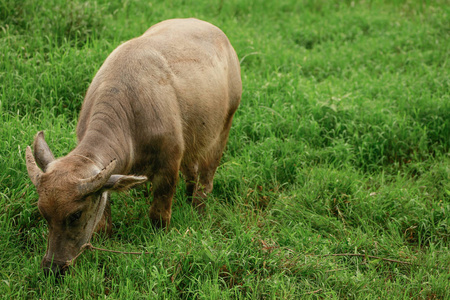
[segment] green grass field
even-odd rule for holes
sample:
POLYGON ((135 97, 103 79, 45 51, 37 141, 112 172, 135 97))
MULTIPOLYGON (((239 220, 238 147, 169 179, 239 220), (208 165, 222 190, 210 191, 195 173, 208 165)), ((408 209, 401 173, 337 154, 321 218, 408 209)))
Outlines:
POLYGON ((367 1, 284 0, 132 1, 101 0, 93 2, 50 0, 2 0, 0 6, 0 295, 6 299, 101 298, 132 299, 450 299, 450 95, 449 90, 450 18, 448 1, 379 0, 367 1), (43 276, 39 266, 46 247, 47 226, 37 210, 37 192, 28 177, 25 165, 25 149, 39 130, 44 130, 49 144, 56 156, 64 156, 76 145, 75 126, 84 95, 95 73, 109 53, 121 43, 141 34, 154 23, 174 17, 196 17, 213 23, 227 34, 240 57, 244 90, 241 105, 235 117, 227 149, 216 175, 214 191, 207 200, 208 209, 205 217, 199 217, 186 201, 184 182, 179 182, 169 231, 163 232, 153 229, 147 216, 150 201, 142 189, 114 195, 112 201, 114 233, 111 239, 96 235, 92 242, 94 246, 123 251, 147 251, 152 254, 134 256, 86 250, 63 280, 43 276))

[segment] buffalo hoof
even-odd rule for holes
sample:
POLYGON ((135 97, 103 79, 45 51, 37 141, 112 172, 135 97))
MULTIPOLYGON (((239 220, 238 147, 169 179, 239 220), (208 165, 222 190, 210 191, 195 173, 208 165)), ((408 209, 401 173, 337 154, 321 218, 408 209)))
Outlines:
POLYGON ((196 210, 198 214, 202 216, 205 215, 206 211, 206 206, 205 202, 204 202, 206 198, 206 194, 203 193, 199 195, 201 196, 194 196, 189 198, 189 201, 194 209, 196 210))
POLYGON ((171 215, 171 213, 167 213, 167 212, 164 213, 156 209, 151 209, 150 212, 150 218, 154 227, 160 229, 165 229, 167 230, 169 226, 171 215))
POLYGON ((169 222, 165 221, 161 219, 151 219, 152 223, 153 226, 157 229, 163 229, 167 230, 169 226, 169 222))
POLYGON ((191 202, 192 207, 195 209, 200 216, 204 216, 206 212, 206 204, 204 202, 196 200, 191 202))
POLYGON ((67 271, 67 266, 65 262, 63 262, 49 261, 44 258, 42 261, 42 268, 45 276, 50 276, 53 274, 56 278, 60 278, 64 276, 66 271, 67 271))

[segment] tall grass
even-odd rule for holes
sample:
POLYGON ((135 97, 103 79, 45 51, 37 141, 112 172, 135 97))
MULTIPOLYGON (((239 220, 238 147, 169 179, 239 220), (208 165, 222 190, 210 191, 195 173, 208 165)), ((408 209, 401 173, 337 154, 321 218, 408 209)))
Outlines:
POLYGON ((450 109, 448 60, 449 39, 448 6, 445 1, 295 1, 291 0, 269 1, 103 1, 5 1, 0 2, 0 220, 0 291, 3 298, 96 298, 213 299, 254 298, 258 299, 341 298, 370 299, 379 298, 449 299, 450 259, 450 109), (23 151, 38 130, 45 130, 47 140, 55 155, 63 156, 76 145, 75 129, 78 113, 91 79, 109 53, 122 42, 141 34, 152 24, 174 17, 197 17, 218 25, 228 36, 240 57, 244 89, 242 103, 235 117, 227 149, 217 173, 205 217, 199 217, 186 201, 184 183, 179 183, 169 232, 154 230, 147 217, 150 200, 143 189, 113 196, 113 238, 95 236, 93 244, 110 249, 132 251, 149 251, 150 255, 132 256, 95 252, 84 252, 68 275, 58 282, 54 277, 44 277, 38 266, 45 250, 47 227, 36 207, 37 195, 27 175, 23 151), (381 258, 388 258, 413 264, 391 263, 381 258), (368 256, 331 256, 346 253, 368 256))

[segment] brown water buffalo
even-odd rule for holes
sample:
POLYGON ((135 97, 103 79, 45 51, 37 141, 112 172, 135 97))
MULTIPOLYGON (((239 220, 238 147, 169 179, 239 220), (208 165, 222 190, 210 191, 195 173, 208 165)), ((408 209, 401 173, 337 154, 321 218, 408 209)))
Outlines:
POLYGON ((242 88, 238 58, 226 35, 218 28, 206 22, 195 19, 174 19, 155 24, 141 36, 122 44, 110 54, 95 76, 88 90, 81 110, 77 127, 78 146, 65 157, 55 159, 41 132, 36 135, 33 146, 34 152, 27 146, 26 161, 28 173, 39 194, 38 208, 48 223, 49 232, 47 250, 42 262, 45 271, 63 275, 67 262, 76 256, 84 244, 88 242, 96 228, 111 229, 109 192, 124 190, 147 181, 152 183, 153 202, 148 215, 156 225, 167 227, 170 221, 172 201, 180 169, 185 178, 189 197, 196 207, 203 207, 202 198, 213 189, 213 178, 226 144, 234 113, 240 103, 242 88))

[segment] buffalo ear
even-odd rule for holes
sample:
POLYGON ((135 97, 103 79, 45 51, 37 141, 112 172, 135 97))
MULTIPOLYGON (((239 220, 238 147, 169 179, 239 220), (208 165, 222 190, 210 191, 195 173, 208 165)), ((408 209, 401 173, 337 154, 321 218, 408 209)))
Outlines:
POLYGON ((48 165, 50 163, 55 160, 54 156, 45 140, 43 131, 39 131, 35 137, 35 138, 33 146, 34 150, 34 157, 36 161, 36 163, 40 168, 41 170, 45 172, 48 165))
POLYGON ((108 180, 103 187, 103 189, 105 189, 115 191, 124 191, 129 189, 135 186, 143 183, 147 181, 148 180, 146 176, 141 176, 121 175, 112 175, 108 180))

